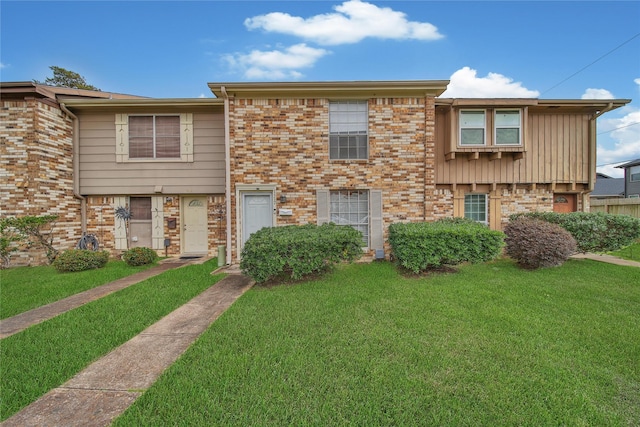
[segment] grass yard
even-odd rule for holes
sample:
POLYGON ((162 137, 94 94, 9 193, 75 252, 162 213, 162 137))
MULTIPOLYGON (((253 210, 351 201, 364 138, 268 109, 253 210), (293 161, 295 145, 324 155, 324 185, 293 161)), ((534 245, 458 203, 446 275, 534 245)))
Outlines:
POLYGON ((121 261, 110 261, 104 268, 80 272, 68 273, 59 273, 53 266, 21 267, 11 268, 0 271, 1 298, 0 311, 0 319, 4 319, 34 308, 62 299, 69 296, 107 283, 149 268, 153 265, 132 267, 121 261))
POLYGON ((389 263, 358 264, 342 267, 325 278, 301 284, 254 288, 241 297, 136 403, 114 422, 116 426, 145 425, 362 425, 462 425, 485 426, 510 425, 594 425, 623 426, 638 425, 640 411, 640 269, 574 259, 561 267, 535 271, 522 271, 507 259, 492 263, 461 267, 458 273, 419 278, 402 277, 389 263))
POLYGON ((0 391, 0 418, 5 419, 57 386, 62 384, 95 360, 126 341, 220 280, 224 275, 210 275, 217 266, 217 258, 202 264, 188 266, 168 271, 34 326, 2 340, 0 346, 0 376, 2 380, 0 391))
POLYGON ((640 241, 636 241, 636 242, 624 248, 614 252, 609 253, 615 256, 629 260, 636 261, 640 262, 640 241))

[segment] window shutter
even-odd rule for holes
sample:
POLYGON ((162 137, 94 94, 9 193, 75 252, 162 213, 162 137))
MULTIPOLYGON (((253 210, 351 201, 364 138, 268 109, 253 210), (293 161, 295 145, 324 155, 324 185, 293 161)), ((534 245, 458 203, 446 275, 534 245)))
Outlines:
MULTIPOLYGON (((117 218, 116 218, 114 214, 115 230, 114 228, 115 246, 115 250, 124 250, 128 249, 127 234, 126 225, 125 221, 117 218)), ((125 196, 115 196, 114 199, 114 213, 116 208, 121 207, 127 207, 128 198, 125 196)))
POLYGON ((329 222, 329 190, 316 190, 317 206, 317 225, 321 225, 329 222))
POLYGON ((188 162, 194 162, 193 153, 193 113, 185 113, 180 115, 180 132, 181 154, 181 160, 188 162))
POLYGON ((116 139, 116 162, 120 163, 128 160, 129 143, 128 116, 127 114, 116 114, 115 117, 116 139))
POLYGON ((152 216, 152 249, 158 250, 164 248, 164 223, 163 206, 164 196, 156 196, 152 198, 152 206, 151 210, 152 216))
POLYGON ((382 195, 382 190, 370 190, 370 249, 384 249, 383 224, 382 214, 383 210, 382 195))

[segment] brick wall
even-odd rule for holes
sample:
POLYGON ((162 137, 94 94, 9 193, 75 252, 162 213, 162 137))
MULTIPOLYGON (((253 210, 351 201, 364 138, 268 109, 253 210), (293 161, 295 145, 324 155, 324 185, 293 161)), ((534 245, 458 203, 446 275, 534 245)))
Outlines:
MULTIPOLYGON (((27 99, 20 101, 3 101, 0 111, 0 134, 2 138, 2 149, 0 162, 3 184, 0 188, 0 211, 2 216, 20 216, 59 215, 55 225, 53 245, 57 249, 62 250, 74 247, 81 234, 81 224, 80 201, 73 196, 72 155, 72 122, 57 106, 38 99, 27 99)), ((11 259, 11 265, 39 264, 46 262, 43 250, 23 248, 20 252, 13 255, 11 259)))
MULTIPOLYGON (((105 249, 111 252, 114 257, 118 255, 123 251, 115 249, 115 196, 93 196, 87 198, 87 232, 95 234, 100 243, 100 249, 105 249)), ((181 254, 181 222, 180 195, 163 195, 163 214, 164 238, 170 239, 170 244, 167 251, 168 256, 177 256, 181 254), (171 218, 176 219, 176 228, 169 228, 167 221, 171 218)), ((208 243, 210 256, 217 256, 217 245, 225 244, 226 236, 226 222, 224 218, 220 219, 220 215, 216 213, 220 206, 225 207, 224 195, 211 195, 207 197, 208 227, 208 243)), ((158 255, 165 256, 165 249, 158 250, 158 255)))
MULTIPOLYGON (((325 99, 230 99, 231 178, 232 232, 234 242, 237 237, 235 184, 276 184, 276 208, 292 209, 293 215, 289 217, 277 216, 276 225, 313 223, 317 222, 316 207, 316 190, 363 189, 382 189, 384 229, 394 221, 418 221, 432 217, 430 202, 435 189, 434 176, 434 98, 382 98, 369 100, 369 159, 352 161, 329 160, 329 101, 325 99), (286 195, 287 201, 283 204, 278 202, 280 195, 286 195)), ((231 254, 236 255, 235 243, 231 254)))

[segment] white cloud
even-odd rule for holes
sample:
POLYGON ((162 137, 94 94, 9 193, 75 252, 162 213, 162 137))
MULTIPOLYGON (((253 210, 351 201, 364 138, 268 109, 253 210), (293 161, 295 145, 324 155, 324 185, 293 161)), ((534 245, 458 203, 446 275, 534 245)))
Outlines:
POLYGON ((597 164, 602 166, 597 168, 599 172, 602 172, 614 177, 621 177, 623 174, 622 170, 613 168, 617 164, 623 163, 640 158, 640 109, 626 107, 627 112, 623 117, 610 119, 602 118, 598 120, 598 141, 611 139, 613 143, 605 145, 602 141, 598 143, 597 152, 597 164))
POLYGON ((1 62, 0 63, 0 69, 3 69, 7 67, 8 65, 1 62))
POLYGON ((468 67, 464 67, 452 74, 450 78, 450 82, 447 89, 440 97, 463 98, 536 98, 541 94, 537 91, 524 88, 521 82, 514 82, 513 79, 497 73, 490 73, 485 77, 477 77, 477 71, 468 67))
POLYGON ((638 79, 634 79, 634 83, 635 83, 640 86, 640 78, 636 78, 638 79))
POLYGON ((244 25, 250 30, 261 29, 267 32, 272 32, 297 36, 324 45, 332 45, 356 43, 368 37, 383 39, 393 39, 436 40, 443 37, 435 26, 426 22, 409 21, 405 13, 393 10, 387 7, 382 8, 372 4, 358 0, 351 0, 334 7, 335 13, 330 13, 304 18, 280 12, 274 12, 245 19, 244 25))
POLYGON ((588 88, 582 96, 581 99, 615 99, 615 97, 612 93, 605 89, 588 88))
POLYGON ((224 56, 223 59, 233 68, 240 69, 243 73, 245 78, 252 79, 265 79, 269 80, 284 79, 298 79, 303 76, 298 69, 307 68, 313 66, 318 59, 330 53, 331 52, 324 49, 312 48, 303 43, 285 48, 265 51, 266 50, 254 50, 246 54, 238 53, 224 56))

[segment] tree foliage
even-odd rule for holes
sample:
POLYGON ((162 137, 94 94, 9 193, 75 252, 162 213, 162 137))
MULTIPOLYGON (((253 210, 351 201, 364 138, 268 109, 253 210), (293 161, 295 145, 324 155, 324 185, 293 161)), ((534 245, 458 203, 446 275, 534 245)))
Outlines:
POLYGON ((0 219, 0 248, 3 250, 1 254, 4 262, 8 265, 10 255, 17 250, 14 244, 20 242, 25 242, 29 246, 35 245, 41 247, 45 250, 48 261, 51 263, 55 260, 59 252, 53 245, 53 231, 57 217, 56 215, 44 215, 42 216, 8 217, 0 219))
POLYGON ((79 89, 98 91, 101 91, 96 87, 87 83, 84 77, 77 73, 61 67, 53 66, 48 67, 52 70, 54 76, 46 78, 44 82, 34 80, 35 83, 39 84, 43 84, 51 86, 79 89))

